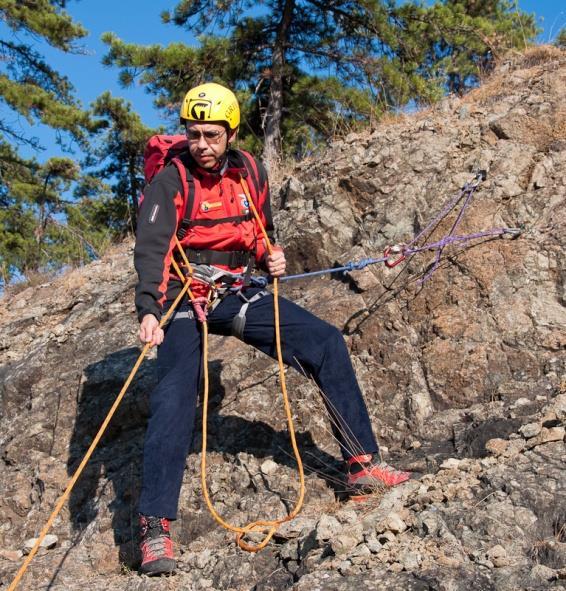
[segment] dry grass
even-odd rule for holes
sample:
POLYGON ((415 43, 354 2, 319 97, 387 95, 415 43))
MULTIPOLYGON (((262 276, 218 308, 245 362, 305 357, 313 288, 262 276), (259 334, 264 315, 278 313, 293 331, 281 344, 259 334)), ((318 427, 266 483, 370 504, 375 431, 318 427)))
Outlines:
POLYGON ((88 274, 86 268, 80 267, 81 268, 72 269, 62 275, 58 282, 60 286, 57 288, 69 292, 71 292, 82 287, 88 283, 88 274))
MULTIPOLYGON (((277 190, 292 173, 298 163, 297 161, 291 158, 285 158, 278 162, 272 163, 268 172, 270 186, 277 190)), ((301 162, 307 162, 307 159, 306 159, 301 162)))
POLYGON ((530 547, 529 556, 535 562, 553 568, 562 568, 562 553, 559 546, 566 543, 566 514, 563 508, 557 507, 547 512, 539 519, 533 532, 534 540, 530 547))
POLYGON ((528 48, 521 52, 514 50, 506 54, 499 59, 493 72, 482 81, 481 85, 468 93, 461 100, 466 103, 480 103, 498 98, 509 94, 510 89, 509 78, 510 73, 520 70, 528 70, 536 68, 530 75, 530 78, 542 72, 545 65, 554 60, 566 59, 566 51, 551 45, 541 45, 528 48))
POLYGON ((561 110, 556 114, 555 123, 551 131, 552 135, 555 139, 566 139, 566 110, 561 110))
MULTIPOLYGON (((514 71, 533 69, 529 77, 541 74, 544 70, 545 65, 552 61, 566 60, 566 51, 552 45, 536 45, 521 51, 513 50, 499 57, 493 71, 482 80, 479 87, 472 90, 463 96, 447 96, 443 100, 452 98, 457 104, 472 104, 492 103, 500 97, 507 96, 510 91, 509 77, 514 71)), ((371 133, 398 125, 413 125, 417 122, 430 117, 443 117, 438 108, 437 104, 423 107, 413 113, 399 112, 385 112, 378 121, 373 121, 366 129, 353 132, 362 140, 368 137, 371 133)), ((293 172, 299 164, 304 168, 311 162, 318 160, 320 155, 304 158, 300 163, 292 159, 288 158, 278 163, 274 163, 269 172, 270 181, 274 188, 278 189, 282 184, 293 172)), ((547 122, 541 127, 541 122, 536 123, 541 128, 537 130, 537 135, 546 134, 545 145, 556 139, 564 139, 566 135, 566 118, 563 113, 558 113, 552 121, 547 122)), ((337 135, 336 140, 342 139, 337 135)))
MULTIPOLYGON (((84 285, 88 279, 87 269, 91 261, 83 265, 78 264, 73 266, 69 265, 62 270, 42 271, 29 271, 22 280, 15 283, 10 283, 5 287, 4 292, 0 298, 0 302, 11 300, 19 294, 29 288, 36 288, 44 284, 56 282, 65 289, 75 289, 84 285)), ((99 250, 100 259, 103 260, 123 252, 125 247, 129 246, 133 246, 133 236, 129 236, 121 242, 117 243, 109 243, 104 246, 103 250, 99 250)))
POLYGON ((566 50, 557 47, 552 45, 539 45, 530 47, 522 52, 514 54, 517 59, 514 65, 517 68, 529 68, 547 63, 548 61, 566 58, 566 50))
POLYGON ((12 283, 6 286, 4 293, 3 300, 13 299, 14 297, 31 287, 37 287, 45 283, 51 282, 56 276, 54 272, 39 272, 37 271, 28 273, 24 279, 15 283, 12 283))

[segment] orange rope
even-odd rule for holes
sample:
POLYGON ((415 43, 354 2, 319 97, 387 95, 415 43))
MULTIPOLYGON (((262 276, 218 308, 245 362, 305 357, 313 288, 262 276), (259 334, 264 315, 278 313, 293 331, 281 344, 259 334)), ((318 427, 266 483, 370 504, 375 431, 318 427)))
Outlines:
MULTIPOLYGON (((299 513, 302 507, 305 493, 304 470, 297 444, 287 392, 281 346, 278 295, 278 280, 274 277, 274 303, 275 331, 277 355, 282 393, 289 431, 293 449, 297 461, 300 483, 299 497, 293 510, 284 518, 277 520, 259 520, 242 527, 235 526, 228 523, 217 513, 211 501, 206 480, 207 425, 208 413, 209 380, 208 369, 208 328, 206 323, 203 324, 203 359, 204 369, 203 425, 201 467, 201 480, 204 498, 210 513, 219 525, 230 531, 237 533, 236 542, 241 549, 251 552, 258 552, 266 546, 276 532, 279 525, 292 519, 299 513), (251 531, 266 531, 264 539, 258 544, 253 546, 244 541, 244 537, 251 531)), ((269 254, 273 254, 273 249, 262 222, 254 205, 246 182, 242 179, 242 186, 253 214, 259 226, 266 243, 266 247, 269 254)), ((185 254, 178 241, 176 246, 181 250, 186 264, 188 264, 185 254)))
MULTIPOLYGON (((135 364, 102 424, 78 467, 69 482, 64 492, 50 516, 30 552, 14 578, 7 591, 14 591, 40 547, 40 546, 51 527, 54 521, 63 507, 71 492, 104 433, 109 423, 116 411, 134 377, 151 346, 151 343, 147 343, 141 352, 135 364)), ((185 285, 167 312, 161 319, 159 326, 162 327, 166 323, 176 307, 187 292, 191 293, 189 289, 190 281, 186 281, 185 285)))

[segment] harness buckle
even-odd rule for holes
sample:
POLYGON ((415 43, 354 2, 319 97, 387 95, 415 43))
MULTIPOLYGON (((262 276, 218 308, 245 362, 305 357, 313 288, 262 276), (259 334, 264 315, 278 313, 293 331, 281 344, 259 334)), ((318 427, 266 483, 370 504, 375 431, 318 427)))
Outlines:
POLYGON ((233 250, 230 254, 228 263, 228 267, 231 269, 235 269, 239 267, 240 265, 239 266, 240 253, 233 250))
POLYGON ((246 265, 249 260, 249 254, 245 251, 232 251, 229 256, 228 267, 231 269, 235 269, 246 265))
POLYGON ((392 246, 388 246, 384 251, 384 257, 386 257, 385 263, 386 267, 391 268, 396 266, 406 259, 406 255, 403 253, 404 249, 404 245, 401 244, 397 244, 392 246), (396 259, 396 255, 401 255, 399 256, 396 259))
POLYGON ((192 252, 191 253, 191 257, 189 257, 193 260, 191 262, 198 265, 199 264, 203 264, 204 262, 203 258, 203 254, 200 250, 196 250, 192 252))

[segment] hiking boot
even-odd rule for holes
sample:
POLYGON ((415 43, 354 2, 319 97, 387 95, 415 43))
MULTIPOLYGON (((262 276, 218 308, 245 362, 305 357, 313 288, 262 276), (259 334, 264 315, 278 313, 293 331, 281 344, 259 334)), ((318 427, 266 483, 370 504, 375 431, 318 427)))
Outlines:
POLYGON ((174 572, 176 565, 173 553, 173 546, 169 531, 170 527, 169 520, 166 518, 140 515, 140 548, 142 556, 142 560, 140 570, 142 574, 150 575, 170 574, 174 572))
POLYGON ((388 487, 392 487, 407 481, 411 477, 409 472, 397 470, 381 460, 380 454, 377 452, 372 454, 366 454, 353 457, 347 461, 347 486, 355 493, 367 494, 378 490, 384 486, 388 487))

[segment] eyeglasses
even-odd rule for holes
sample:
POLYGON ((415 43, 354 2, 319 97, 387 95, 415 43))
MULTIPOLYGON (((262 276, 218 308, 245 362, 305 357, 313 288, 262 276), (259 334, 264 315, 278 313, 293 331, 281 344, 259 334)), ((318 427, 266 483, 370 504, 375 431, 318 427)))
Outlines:
POLYGON ((226 133, 225 130, 206 130, 201 133, 200 131, 193 129, 189 128, 186 132, 187 138, 189 142, 196 142, 200 141, 201 137, 204 137, 206 143, 210 145, 219 143, 222 136, 226 133))

